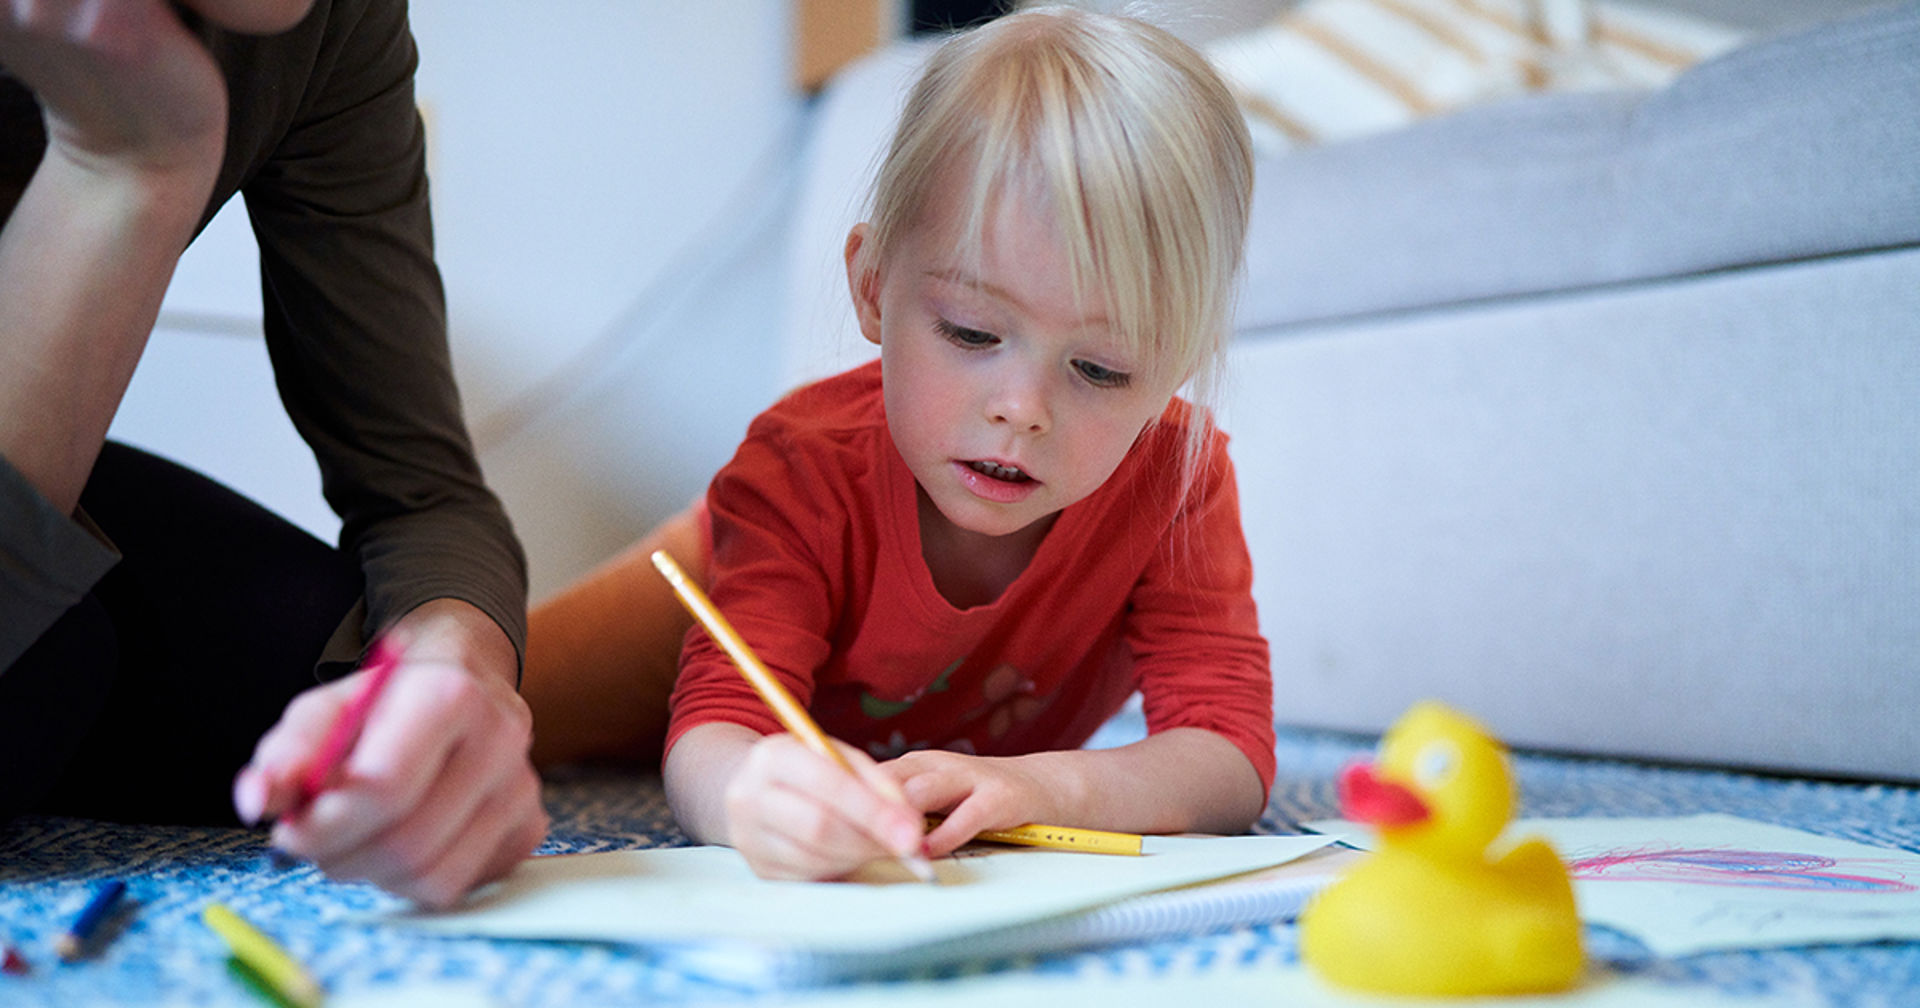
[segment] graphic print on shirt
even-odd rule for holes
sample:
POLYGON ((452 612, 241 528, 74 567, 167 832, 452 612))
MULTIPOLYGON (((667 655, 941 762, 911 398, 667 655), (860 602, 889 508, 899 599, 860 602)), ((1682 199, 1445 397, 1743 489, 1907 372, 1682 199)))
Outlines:
POLYGON ((915 703, 928 694, 944 692, 948 689, 950 676, 967 661, 964 655, 946 667, 930 684, 900 700, 885 700, 862 690, 859 696, 860 709, 866 716, 875 720, 884 720, 901 714, 912 708, 915 703))
POLYGON ((1034 718, 1045 708, 1049 699, 1038 696, 1037 684, 1009 664, 1001 664, 988 674, 982 686, 985 705, 964 716, 962 724, 972 724, 984 715, 987 719, 988 736, 997 741, 1019 725, 1034 718))
MULTIPOLYGON (((1040 696, 1037 684, 1010 664, 1002 663, 981 679, 978 700, 962 714, 948 722, 956 733, 943 743, 926 739, 910 740, 897 728, 881 740, 867 743, 869 754, 880 761, 896 758, 906 752, 934 748, 970 755, 978 751, 972 736, 984 725, 986 737, 996 741, 1045 710, 1051 698, 1040 696)), ((913 708, 922 698, 952 690, 952 676, 968 661, 964 656, 948 666, 929 685, 900 700, 887 700, 862 691, 859 697, 862 713, 876 721, 896 717, 913 708)), ((949 702, 965 700, 961 697, 948 697, 949 702)))

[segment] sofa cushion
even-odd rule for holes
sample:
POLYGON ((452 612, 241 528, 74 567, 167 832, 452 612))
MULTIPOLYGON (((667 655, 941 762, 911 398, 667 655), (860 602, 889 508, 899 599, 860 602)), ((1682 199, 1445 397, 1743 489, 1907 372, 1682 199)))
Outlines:
POLYGON ((1920 780, 1920 465, 1920 247, 1285 330, 1284 337, 1250 334, 1235 343, 1223 423, 1232 439, 1262 629, 1271 644, 1277 717, 1286 723, 1379 732, 1413 701, 1434 697, 1476 714, 1512 745, 1827 774, 1920 780))
POLYGON ((1902 2, 1753 43, 1693 67, 1665 89, 1537 96, 1484 106, 1380 136, 1265 158, 1260 161, 1241 329, 1668 277, 1920 243, 1920 59, 1920 2, 1902 2))
POLYGON ((1264 26, 1213 42, 1205 50, 1243 104, 1257 151, 1279 153, 1305 146, 1378 133, 1477 104, 1533 93, 1664 87, 1685 68, 1737 45, 1742 33, 1726 26, 1676 13, 1602 0, 1307 0, 1264 26))

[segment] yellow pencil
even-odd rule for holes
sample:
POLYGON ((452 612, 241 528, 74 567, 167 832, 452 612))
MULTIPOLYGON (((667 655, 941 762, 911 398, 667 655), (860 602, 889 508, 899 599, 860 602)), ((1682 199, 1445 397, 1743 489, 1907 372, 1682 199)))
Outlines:
POLYGON ((1143 854, 1143 837, 1135 834, 1045 825, 1030 823, 1010 828, 983 831, 975 835, 976 840, 1052 848, 1090 853, 1139 856, 1143 854))
POLYGON ((278 945, 232 910, 220 903, 211 903, 203 911, 202 920, 226 942, 234 957, 283 999, 299 1008, 319 1008, 324 999, 324 991, 315 979, 278 945))
MULTIPOLYGON (((757 657, 700 588, 691 581, 673 558, 663 550, 651 553, 652 562, 669 583, 680 600, 722 648, 784 727, 809 749, 833 761, 857 778, 855 770, 792 695, 757 657)), ((923 881, 937 881, 932 867, 925 857, 902 855, 901 860, 912 873, 923 881)))

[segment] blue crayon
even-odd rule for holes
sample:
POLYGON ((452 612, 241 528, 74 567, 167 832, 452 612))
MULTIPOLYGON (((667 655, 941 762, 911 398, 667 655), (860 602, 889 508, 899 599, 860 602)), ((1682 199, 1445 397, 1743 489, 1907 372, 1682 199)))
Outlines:
POLYGON ((114 879, 101 883, 66 933, 56 940, 56 951, 63 960, 71 961, 78 958, 104 918, 111 912, 115 904, 125 891, 125 881, 114 879))

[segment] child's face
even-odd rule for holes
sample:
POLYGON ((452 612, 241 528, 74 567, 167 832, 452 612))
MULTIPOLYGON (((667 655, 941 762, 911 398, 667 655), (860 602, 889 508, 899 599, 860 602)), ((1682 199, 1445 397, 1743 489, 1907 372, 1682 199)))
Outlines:
POLYGON ((891 436, 930 502, 948 522, 972 533, 999 536, 1019 531, 1090 495, 1113 473, 1143 429, 1166 409, 1174 383, 1149 377, 1148 362, 1132 358, 1110 327, 1092 277, 1087 300, 1076 299, 1067 256, 1053 235, 1051 206, 1008 195, 990 217, 977 263, 960 254, 941 226, 921 226, 907 235, 883 262, 858 256, 867 235, 863 224, 849 237, 848 263, 857 314, 865 337, 881 346, 885 404, 891 436))

